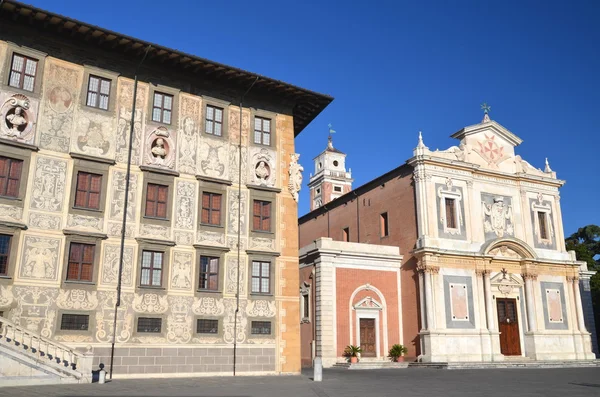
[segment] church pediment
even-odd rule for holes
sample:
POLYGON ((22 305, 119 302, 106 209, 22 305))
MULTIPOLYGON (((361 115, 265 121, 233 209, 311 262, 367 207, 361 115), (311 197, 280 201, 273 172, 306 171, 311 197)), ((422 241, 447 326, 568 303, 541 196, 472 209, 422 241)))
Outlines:
POLYGON ((377 301, 371 297, 366 297, 354 305, 355 310, 356 309, 369 309, 380 310, 383 308, 382 304, 377 301))

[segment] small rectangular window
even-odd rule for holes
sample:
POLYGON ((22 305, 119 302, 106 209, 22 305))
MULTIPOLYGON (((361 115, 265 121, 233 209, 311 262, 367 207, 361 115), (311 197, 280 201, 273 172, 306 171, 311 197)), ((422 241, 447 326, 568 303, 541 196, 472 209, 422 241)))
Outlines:
POLYGON ((140 333, 160 333, 162 325, 162 318, 156 318, 138 317, 137 332, 140 333))
POLYGON ((12 237, 11 235, 0 234, 0 276, 8 276, 8 268, 10 249, 10 245, 12 237))
POLYGON ((199 289, 216 291, 218 288, 219 259, 218 257, 217 257, 200 256, 199 283, 199 289))
POLYGON ((253 207, 253 231, 262 231, 271 232, 271 220, 270 222, 271 214, 271 203, 267 201, 254 200, 253 207))
POLYGON ((17 198, 19 194, 19 189, 23 163, 23 161, 6 157, 0 156, 0 196, 17 198))
POLYGON ((90 74, 88 84, 86 106, 98 108, 104 110, 108 110, 110 92, 111 84, 111 80, 96 76, 90 74))
POLYGON ((38 60, 22 55, 15 53, 13 54, 9 80, 9 85, 18 88, 28 91, 33 92, 37 70, 38 60))
POLYGON ((252 321, 251 324, 251 334, 254 335, 270 335, 271 333, 271 322, 267 321, 252 321))
POLYGON ((350 232, 349 227, 345 227, 347 228, 342 229, 342 241, 347 242, 351 241, 350 240, 350 232))
POLYGON ((217 226, 221 224, 221 211, 222 195, 220 194, 204 192, 202 195, 202 206, 201 223, 206 224, 213 225, 217 225, 217 226))
POLYGON ((254 134, 254 143, 259 144, 266 145, 270 145, 271 131, 271 120, 266 118, 259 117, 255 117, 254 134))
POLYGON ((333 190, 335 191, 333 192, 342 192, 342 187, 340 186, 334 186, 333 190))
POLYGON ((207 105, 206 110, 205 129, 206 133, 217 136, 222 136, 223 113, 223 109, 215 106, 207 105))
POLYGON ((310 313, 309 306, 309 296, 310 295, 306 294, 302 296, 303 300, 303 318, 309 318, 310 313))
POLYGON ((66 280, 71 281, 84 281, 89 282, 93 281, 93 270, 95 250, 95 245, 91 244, 75 243, 70 243, 69 258, 67 272, 67 276, 66 280))
POLYGON ((89 328, 89 315, 71 314, 62 314, 60 330, 72 330, 87 331, 89 328))
POLYGON ((98 210, 100 205, 100 196, 102 181, 102 175, 79 171, 77 175, 76 193, 75 198, 74 207, 80 208, 98 210))
POLYGON ((252 261, 252 268, 251 293, 270 294, 270 262, 256 261, 252 261))
POLYGON ((457 229, 456 218, 455 199, 445 198, 446 224, 447 228, 453 229, 457 229))
POLYGON ((166 124, 171 124, 171 120, 173 101, 173 97, 174 96, 158 92, 154 93, 153 103, 152 120, 158 122, 166 124))
POLYGON ((197 319, 197 333, 202 334, 217 334, 218 332, 218 320, 214 319, 197 319))
POLYGON ((385 237, 389 235, 388 220, 388 216, 387 211, 386 213, 382 213, 380 216, 380 227, 381 237, 385 237))
POLYGON ((148 183, 147 188, 145 215, 147 217, 166 219, 167 215, 168 187, 169 186, 148 183))
POLYGON ((142 263, 140 285, 145 286, 158 287, 162 287, 162 280, 163 260, 164 254, 163 252, 149 251, 142 251, 142 263))
POLYGON ((538 212, 537 211, 540 234, 540 238, 544 240, 548 240, 548 234, 546 218, 546 213, 544 212, 538 212))

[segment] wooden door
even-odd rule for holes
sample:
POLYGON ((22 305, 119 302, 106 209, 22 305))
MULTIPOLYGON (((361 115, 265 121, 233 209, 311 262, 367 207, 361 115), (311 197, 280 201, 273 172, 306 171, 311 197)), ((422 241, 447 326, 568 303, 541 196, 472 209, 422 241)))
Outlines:
POLYGON ((500 341, 501 353, 504 355, 521 355, 519 328, 517 312, 517 304, 516 299, 497 299, 498 323, 499 323, 500 341))
POLYGON ((362 350, 361 356, 366 357, 376 357, 376 338, 375 319, 364 319, 360 318, 360 346, 362 350))

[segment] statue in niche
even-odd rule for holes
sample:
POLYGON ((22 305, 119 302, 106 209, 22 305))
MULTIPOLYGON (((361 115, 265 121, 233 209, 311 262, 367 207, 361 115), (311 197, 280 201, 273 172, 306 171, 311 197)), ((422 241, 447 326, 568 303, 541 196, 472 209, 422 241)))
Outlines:
POLYGON ((257 166, 255 170, 255 173, 257 177, 260 184, 266 184, 266 180, 268 179, 270 175, 270 171, 268 167, 268 165, 266 165, 265 161, 260 161, 257 166))
POLYGON ((206 160, 201 160, 201 167, 205 174, 212 177, 219 177, 223 174, 225 166, 221 163, 219 161, 218 151, 218 147, 214 147, 209 145, 209 149, 208 154, 206 160))
POLYGON ((505 205, 503 197, 497 197, 493 199, 493 204, 488 204, 483 201, 484 229, 486 233, 491 232, 495 233, 497 237, 503 237, 505 233, 512 236, 514 233, 513 224, 512 209, 510 205, 505 205))
POLYGON ((166 147, 165 148, 165 143, 163 138, 159 138, 154 141, 151 151, 156 163, 161 164, 163 163, 168 153, 166 147))
POLYGON ((7 114, 6 119, 7 126, 9 129, 9 134, 12 136, 20 137, 21 133, 24 131, 27 126, 28 121, 27 120, 23 109, 21 106, 17 106, 14 108, 14 112, 7 114))

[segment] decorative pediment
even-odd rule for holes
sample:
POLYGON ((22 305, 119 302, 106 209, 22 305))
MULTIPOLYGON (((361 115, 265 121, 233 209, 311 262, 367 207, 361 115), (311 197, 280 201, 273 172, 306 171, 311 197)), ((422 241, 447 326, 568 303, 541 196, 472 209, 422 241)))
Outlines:
POLYGON ((513 259, 523 259, 528 258, 532 259, 537 257, 535 252, 528 244, 521 240, 513 237, 503 237, 486 242, 482 247, 480 251, 481 254, 490 256, 513 259))
POLYGON ((490 279, 490 281, 493 287, 497 289, 500 294, 508 295, 522 286, 522 281, 514 275, 510 273, 505 269, 501 269, 503 270, 490 279))
POLYGON ((368 296, 368 297, 364 298, 354 305, 354 309, 365 309, 380 310, 384 309, 381 303, 373 299, 372 297, 368 296))
POLYGON ((488 254, 496 257, 499 257, 517 259, 522 259, 521 255, 507 246, 499 246, 499 247, 492 249, 488 254))

